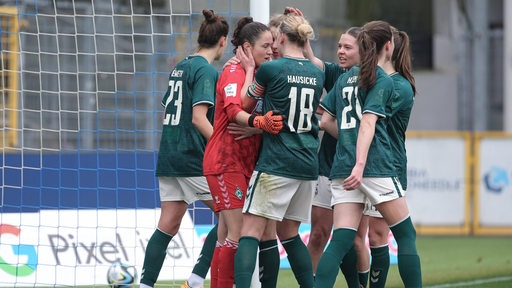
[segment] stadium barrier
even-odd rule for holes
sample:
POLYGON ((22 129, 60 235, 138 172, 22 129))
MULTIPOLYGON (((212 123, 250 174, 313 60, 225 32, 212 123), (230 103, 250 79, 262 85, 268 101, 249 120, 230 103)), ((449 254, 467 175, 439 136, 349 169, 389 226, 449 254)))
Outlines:
MULTIPOLYGON (((159 210, 158 189, 154 171, 157 151, 138 153, 66 153, 26 154, 4 153, 0 167, 2 178, 2 204, 0 208, 0 285, 82 285, 104 283, 106 272, 111 263, 120 260, 141 268, 145 246, 158 220, 159 210)), ((507 148, 512 146, 512 135, 500 133, 431 132, 412 132, 408 134, 407 147, 409 163, 407 197, 414 222, 420 235, 434 234, 439 235, 512 235, 512 220, 510 209, 512 194, 512 152, 507 148)), ((161 280, 181 279, 188 275, 200 251, 202 239, 215 221, 213 214, 202 205, 191 206, 178 237, 170 244, 161 280)), ((303 241, 307 242, 309 237, 309 224, 304 224, 300 230, 303 241)), ((281 248, 282 268, 289 267, 283 250, 281 248)), ((396 245, 390 236, 390 249, 393 261, 396 245)))

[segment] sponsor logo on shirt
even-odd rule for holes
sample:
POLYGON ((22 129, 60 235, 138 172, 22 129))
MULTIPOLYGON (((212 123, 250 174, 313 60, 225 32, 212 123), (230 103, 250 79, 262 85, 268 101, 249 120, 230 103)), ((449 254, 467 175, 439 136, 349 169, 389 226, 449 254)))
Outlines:
POLYGON ((228 84, 224 89, 226 99, 228 97, 234 97, 236 96, 237 88, 237 84, 235 83, 230 83, 232 84, 228 84))

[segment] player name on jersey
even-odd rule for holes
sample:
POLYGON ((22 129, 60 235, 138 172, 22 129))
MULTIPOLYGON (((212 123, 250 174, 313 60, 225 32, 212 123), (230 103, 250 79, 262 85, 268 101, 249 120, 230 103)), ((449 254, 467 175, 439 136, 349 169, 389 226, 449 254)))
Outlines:
POLYGON ((357 83, 358 79, 358 76, 352 76, 347 79, 347 84, 350 84, 357 83))
POLYGON ((183 71, 184 70, 173 70, 171 76, 174 77, 182 77, 183 71))
POLYGON ((288 75, 288 83, 306 84, 309 85, 316 85, 317 81, 318 80, 314 77, 310 77, 295 75, 288 75))

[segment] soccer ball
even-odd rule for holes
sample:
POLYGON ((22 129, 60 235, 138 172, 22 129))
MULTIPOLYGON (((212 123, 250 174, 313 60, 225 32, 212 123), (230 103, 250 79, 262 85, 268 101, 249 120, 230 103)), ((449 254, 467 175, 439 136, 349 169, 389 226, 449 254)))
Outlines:
POLYGON ((119 262, 115 262, 108 268, 107 278, 109 285, 114 288, 124 288, 133 287, 136 283, 138 278, 138 274, 135 266, 131 266, 131 265, 119 262))

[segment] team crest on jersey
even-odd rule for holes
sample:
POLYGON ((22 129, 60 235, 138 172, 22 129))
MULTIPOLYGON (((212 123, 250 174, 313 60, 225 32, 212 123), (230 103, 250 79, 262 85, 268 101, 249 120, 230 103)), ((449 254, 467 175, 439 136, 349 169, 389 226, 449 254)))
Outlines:
POLYGON ((226 99, 228 97, 232 97, 236 96, 237 90, 237 84, 235 83, 230 83, 232 84, 228 84, 224 89, 226 99))
POLYGON ((243 193, 240 188, 237 187, 236 192, 235 190, 235 195, 238 199, 242 199, 243 195, 243 193))

